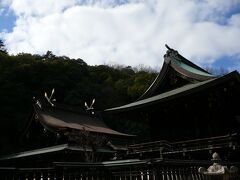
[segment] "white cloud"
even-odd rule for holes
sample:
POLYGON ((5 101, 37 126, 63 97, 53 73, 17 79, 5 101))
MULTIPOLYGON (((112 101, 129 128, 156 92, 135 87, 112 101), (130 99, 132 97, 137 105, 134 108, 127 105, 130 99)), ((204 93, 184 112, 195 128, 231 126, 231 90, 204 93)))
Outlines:
POLYGON ((35 16, 46 16, 50 14, 55 13, 62 12, 62 10, 63 10, 74 5, 76 1, 72 0, 12 0, 11 7, 14 11, 16 15, 21 16, 28 16, 26 17, 35 16))
POLYGON ((9 5, 10 3, 11 5, 12 0, 1 0, 0 3, 0 7, 4 7, 9 5))
POLYGON ((0 0, 0 16, 5 16, 6 14, 5 15, 6 8, 11 2, 11 0, 0 0))
POLYGON ((89 64, 99 64, 112 62, 129 65, 145 64, 154 67, 162 64, 162 57, 166 50, 164 44, 166 43, 176 49, 183 55, 192 60, 200 64, 211 64, 218 58, 224 56, 234 56, 240 54, 240 43, 237 39, 240 34, 240 13, 235 13, 231 16, 231 12, 240 6, 240 0, 210 0, 200 1, 184 0, 180 1, 176 0, 152 0, 148 1, 134 0, 69 0, 12 0, 10 6, 17 16, 16 25, 11 33, 4 33, 8 49, 12 54, 23 52, 38 53, 42 54, 49 50, 53 51, 57 55, 65 55, 75 58, 82 58, 89 64))
POLYGON ((236 28, 240 28, 240 12, 239 14, 233 15, 230 19, 229 24, 236 28))

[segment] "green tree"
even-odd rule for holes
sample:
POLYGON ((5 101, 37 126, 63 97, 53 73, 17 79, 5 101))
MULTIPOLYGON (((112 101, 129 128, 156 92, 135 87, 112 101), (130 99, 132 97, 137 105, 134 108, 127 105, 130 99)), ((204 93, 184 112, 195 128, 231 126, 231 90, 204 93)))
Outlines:
POLYGON ((1 147, 0 151, 10 152, 12 149, 17 151, 18 145, 16 139, 23 129, 27 122, 32 110, 32 100, 33 96, 43 98, 45 90, 48 92, 55 88, 55 96, 57 103, 74 106, 81 110, 85 110, 84 101, 91 102, 94 97, 96 101, 94 108, 98 110, 123 105, 137 99, 147 88, 153 80, 156 74, 144 71, 136 72, 129 66, 125 67, 121 66, 110 67, 106 65, 90 66, 81 59, 73 59, 63 56, 56 56, 50 50, 44 56, 25 53, 21 53, 17 55, 10 55, 4 52, 4 45, 1 40, 1 45, 3 52, 0 52, 0 112, 1 116, 0 121, 0 143, 1 147))
POLYGON ((131 78, 133 79, 133 83, 128 87, 128 94, 132 99, 136 99, 142 95, 147 89, 151 84, 156 76, 157 75, 153 73, 143 72, 145 71, 141 71, 137 73, 131 78))
POLYGON ((0 53, 8 54, 7 53, 7 51, 4 43, 3 40, 0 39, 0 53))

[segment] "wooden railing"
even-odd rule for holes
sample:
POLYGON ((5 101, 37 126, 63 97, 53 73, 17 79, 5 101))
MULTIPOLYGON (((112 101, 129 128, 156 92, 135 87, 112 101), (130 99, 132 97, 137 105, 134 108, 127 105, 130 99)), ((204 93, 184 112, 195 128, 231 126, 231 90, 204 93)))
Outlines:
POLYGON ((238 144, 236 143, 237 135, 238 134, 232 134, 230 135, 222 136, 206 138, 191 140, 175 142, 163 141, 159 141, 143 143, 138 144, 130 145, 128 149, 128 154, 131 155, 137 155, 147 153, 155 152, 159 152, 160 155, 163 156, 170 154, 174 154, 190 152, 201 151, 211 150, 218 149, 223 149, 225 148, 230 149, 234 149, 238 148, 238 144))
MULTIPOLYGON (((58 162, 52 164, 52 167, 44 168, 20 168, 0 167, 0 179, 13 180, 81 180, 209 180, 213 179, 224 180, 239 180, 240 178, 239 173, 231 174, 227 174, 219 176, 211 176, 198 173, 198 167, 207 167, 212 163, 207 161, 189 161, 175 160, 163 161, 159 159, 152 159, 150 160, 133 160, 111 161, 99 163, 58 162)), ((226 164, 229 168, 233 163, 229 163, 225 162, 225 166, 226 164)), ((234 164, 236 167, 240 167, 240 164, 236 163, 234 164)))

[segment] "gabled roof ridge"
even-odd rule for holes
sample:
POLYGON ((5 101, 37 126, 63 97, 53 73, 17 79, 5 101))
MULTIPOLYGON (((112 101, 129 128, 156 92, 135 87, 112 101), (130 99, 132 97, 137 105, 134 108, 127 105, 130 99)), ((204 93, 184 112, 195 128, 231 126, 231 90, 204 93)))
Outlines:
POLYGON ((184 61, 184 63, 190 66, 192 66, 197 69, 206 73, 210 74, 212 73, 210 73, 197 65, 192 62, 184 57, 180 54, 177 55, 182 59, 180 60, 184 61))
POLYGON ((177 60, 181 62, 184 62, 186 64, 206 73, 210 74, 209 72, 200 67, 189 60, 181 55, 182 54, 178 53, 178 51, 171 48, 169 48, 166 44, 166 46, 168 49, 165 55, 164 56, 164 60, 165 62, 167 57, 175 58, 173 59, 177 60))
POLYGON ((165 45, 167 49, 167 51, 165 55, 164 56, 164 60, 163 65, 159 73, 153 82, 149 87, 137 100, 137 101, 143 99, 148 98, 154 95, 154 93, 158 88, 158 92, 161 92, 162 86, 163 83, 167 76, 169 72, 176 72, 177 75, 181 78, 192 83, 199 82, 211 79, 216 77, 187 59, 181 55, 175 50, 171 48, 167 45, 165 45))
POLYGON ((179 54, 177 50, 171 48, 167 45, 165 45, 168 50, 167 51, 165 55, 164 56, 164 62, 169 63, 170 63, 174 60, 178 61, 179 63, 183 63, 191 67, 203 72, 208 74, 211 75, 212 75, 212 74, 195 64, 186 58, 184 57, 180 54, 179 54))

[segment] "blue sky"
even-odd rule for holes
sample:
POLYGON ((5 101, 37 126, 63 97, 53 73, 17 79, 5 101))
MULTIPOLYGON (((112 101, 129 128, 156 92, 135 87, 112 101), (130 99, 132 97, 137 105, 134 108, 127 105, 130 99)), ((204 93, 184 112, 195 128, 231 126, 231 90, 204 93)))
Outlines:
POLYGON ((142 0, 0 0, 0 38, 3 39, 10 54, 17 54, 23 52, 37 54, 43 54, 50 49, 55 55, 64 55, 74 58, 82 58, 89 64, 119 64, 135 66, 140 65, 150 66, 154 68, 158 68, 162 66, 163 56, 166 51, 164 43, 179 51, 179 53, 195 63, 203 67, 225 68, 231 70, 235 69, 240 70, 240 43, 239 39, 240 31, 240 0, 206 0, 202 1, 196 0, 150 0, 146 1, 142 0))
POLYGON ((10 9, 6 7, 7 8, 2 9, 2 12, 0 14, 0 32, 4 31, 11 32, 12 32, 13 28, 15 24, 16 20, 17 17, 14 14, 10 9))

